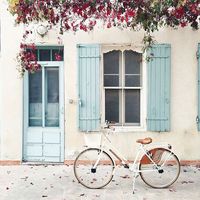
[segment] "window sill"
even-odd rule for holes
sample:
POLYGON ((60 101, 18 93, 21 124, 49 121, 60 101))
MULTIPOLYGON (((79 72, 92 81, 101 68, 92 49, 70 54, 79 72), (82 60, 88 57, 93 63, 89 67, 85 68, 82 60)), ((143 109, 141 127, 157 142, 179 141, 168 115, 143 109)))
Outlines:
POLYGON ((115 132, 118 133, 124 133, 127 132, 125 133, 130 132, 142 132, 146 131, 146 128, 143 126, 114 126, 115 128, 115 132))

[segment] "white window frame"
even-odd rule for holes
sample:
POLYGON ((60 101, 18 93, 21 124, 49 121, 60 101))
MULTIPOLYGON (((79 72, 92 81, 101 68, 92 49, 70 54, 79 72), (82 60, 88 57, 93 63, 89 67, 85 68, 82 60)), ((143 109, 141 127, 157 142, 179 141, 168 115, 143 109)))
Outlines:
MULTIPOLYGON (((146 131, 146 118, 147 108, 146 103, 147 105, 146 96, 147 98, 146 91, 147 80, 146 77, 146 66, 147 66, 145 58, 146 54, 143 54, 141 66, 141 86, 139 87, 123 87, 125 89, 133 88, 136 89, 140 89, 140 125, 116 125, 115 128, 116 132, 135 132, 140 131, 138 132, 146 131)), ((131 44, 104 44, 102 45, 101 46, 101 68, 100 72, 101 88, 101 123, 105 123, 105 96, 104 77, 104 73, 103 54, 109 52, 110 52, 114 50, 120 50, 123 54, 125 50, 132 50, 138 53, 142 53, 142 46, 135 46, 131 44)), ((123 73, 122 71, 122 75, 126 75, 123 73)), ((106 87, 109 88, 113 88, 111 87, 106 87)), ((122 87, 118 87, 121 88, 123 88, 122 87)))

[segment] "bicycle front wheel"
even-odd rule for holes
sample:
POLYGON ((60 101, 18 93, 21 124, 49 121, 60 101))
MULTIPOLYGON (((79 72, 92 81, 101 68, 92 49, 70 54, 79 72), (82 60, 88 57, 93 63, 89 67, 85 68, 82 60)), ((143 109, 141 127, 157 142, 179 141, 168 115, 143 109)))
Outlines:
POLYGON ((148 185, 154 188, 164 188, 168 187, 174 183, 178 178, 180 173, 180 163, 177 157, 174 153, 167 149, 161 148, 156 148, 149 151, 151 157, 154 162, 152 162, 145 154, 143 157, 140 162, 139 168, 140 172, 140 175, 143 181, 148 185))
POLYGON ((88 148, 80 153, 75 160, 74 165, 74 173, 79 183, 80 183, 84 186, 91 189, 97 189, 101 188, 105 186, 112 180, 113 176, 114 166, 114 162, 110 155, 103 151, 97 148, 88 148))

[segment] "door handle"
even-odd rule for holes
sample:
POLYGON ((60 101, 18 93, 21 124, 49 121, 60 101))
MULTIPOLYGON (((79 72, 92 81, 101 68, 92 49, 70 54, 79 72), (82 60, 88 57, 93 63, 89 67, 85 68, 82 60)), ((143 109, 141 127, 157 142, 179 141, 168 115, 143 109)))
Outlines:
POLYGON ((82 102, 81 99, 78 99, 79 106, 81 107, 82 106, 82 102))

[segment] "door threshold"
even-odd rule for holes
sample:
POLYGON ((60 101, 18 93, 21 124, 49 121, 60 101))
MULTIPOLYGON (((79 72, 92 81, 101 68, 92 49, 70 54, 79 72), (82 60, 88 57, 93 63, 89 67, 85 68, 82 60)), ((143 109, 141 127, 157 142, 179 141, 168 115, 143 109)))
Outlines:
POLYGON ((36 166, 45 165, 43 166, 52 165, 50 166, 59 165, 64 165, 64 162, 42 162, 28 161, 22 161, 22 163, 20 164, 25 165, 31 165, 36 166))

